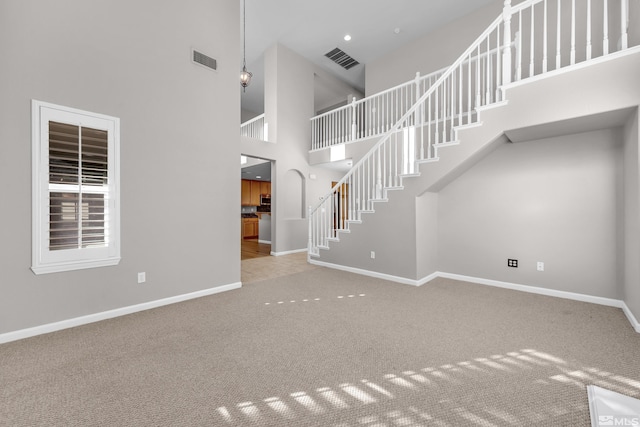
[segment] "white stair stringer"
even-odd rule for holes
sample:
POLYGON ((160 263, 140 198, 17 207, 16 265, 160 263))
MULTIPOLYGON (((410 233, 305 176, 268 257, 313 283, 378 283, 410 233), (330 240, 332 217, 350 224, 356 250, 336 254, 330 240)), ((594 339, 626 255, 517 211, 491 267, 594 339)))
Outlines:
POLYGON ((330 249, 314 259, 327 263, 415 280, 419 279, 417 251, 421 244, 417 228, 426 222, 437 222, 437 218, 423 218, 424 211, 417 205, 420 194, 433 193, 437 198, 437 193, 498 147, 511 141, 509 135, 530 135, 529 140, 583 131, 595 130, 594 126, 602 126, 602 120, 590 120, 618 111, 631 111, 640 105, 640 80, 636 77, 640 71, 640 48, 633 48, 573 69, 563 69, 529 81, 523 81, 504 87, 505 101, 480 109, 477 123, 461 126, 455 129, 455 139, 458 143, 438 147, 437 159, 417 160, 417 167, 421 174, 402 181, 402 191, 385 191, 388 202, 376 204, 375 214, 366 216, 366 220, 349 222, 350 233, 337 242, 331 242, 330 249), (370 257, 371 251, 376 252, 375 260, 370 257))

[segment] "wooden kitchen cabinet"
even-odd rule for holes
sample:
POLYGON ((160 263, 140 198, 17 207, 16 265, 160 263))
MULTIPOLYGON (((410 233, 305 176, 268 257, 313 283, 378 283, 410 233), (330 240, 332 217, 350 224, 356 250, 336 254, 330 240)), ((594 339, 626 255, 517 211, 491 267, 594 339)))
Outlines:
POLYGON ((251 203, 251 181, 247 180, 241 180, 241 205, 244 206, 249 206, 251 203))
POLYGON ((246 180, 242 179, 241 182, 241 206, 261 206, 261 201, 260 196, 266 194, 271 194, 271 183, 262 181, 246 180))
POLYGON ((257 238, 259 233, 259 227, 258 218, 243 218, 242 225, 243 225, 242 230, 242 237, 245 239, 253 238, 257 238))
POLYGON ((250 205, 253 206, 259 206, 260 204, 260 200, 261 182, 259 181, 250 181, 251 186, 251 190, 250 205))
POLYGON ((260 191, 261 195, 270 195, 271 193, 271 182, 263 182, 265 181, 261 182, 261 186, 260 191))

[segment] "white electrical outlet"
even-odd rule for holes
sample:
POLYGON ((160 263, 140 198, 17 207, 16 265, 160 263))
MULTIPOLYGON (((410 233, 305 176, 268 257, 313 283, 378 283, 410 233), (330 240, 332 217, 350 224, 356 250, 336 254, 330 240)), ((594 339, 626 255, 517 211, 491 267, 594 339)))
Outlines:
POLYGON ((544 271, 544 262, 537 262, 537 271, 544 271))
POLYGON ((146 273, 144 272, 139 272, 138 275, 138 283, 142 283, 146 282, 146 273))
POLYGON ((370 255, 371 259, 375 259, 375 251, 371 251, 370 255))

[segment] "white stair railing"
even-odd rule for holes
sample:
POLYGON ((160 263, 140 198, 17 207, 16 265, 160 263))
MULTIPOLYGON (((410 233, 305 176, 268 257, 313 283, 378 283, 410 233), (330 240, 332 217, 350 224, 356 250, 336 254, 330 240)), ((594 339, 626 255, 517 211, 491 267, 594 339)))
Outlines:
POLYGON ((382 135, 407 112, 417 100, 437 79, 447 68, 422 76, 417 74, 415 79, 394 87, 359 100, 354 98, 352 102, 346 105, 311 118, 311 149, 316 150, 326 148, 331 146, 382 135))
MULTIPOLYGON (((311 150, 318 150, 327 148, 332 146, 380 136, 389 130, 437 80, 448 68, 441 69, 424 76, 417 72, 415 79, 359 100, 355 99, 347 105, 324 113, 311 118, 312 139, 311 150)), ((498 49, 493 49, 478 56, 471 56, 465 60, 464 64, 482 61, 488 56, 495 55, 498 49)))
POLYGON ((249 138, 256 139, 264 141, 268 141, 268 125, 265 120, 265 114, 262 114, 246 122, 241 124, 240 131, 241 135, 249 138))
MULTIPOLYGON (((349 232, 349 223, 361 222, 363 213, 374 212, 374 203, 386 200, 387 191, 402 188, 402 179, 418 173, 418 163, 438 161, 438 149, 455 142, 455 128, 477 122, 477 109, 503 100, 501 86, 522 79, 545 73, 548 69, 547 45, 554 43, 559 47, 556 52, 556 68, 564 66, 561 38, 563 18, 571 21, 569 53, 566 65, 608 54, 611 50, 608 40, 608 13, 603 13, 603 48, 597 52, 590 43, 592 37, 591 28, 592 12, 590 0, 581 1, 588 9, 586 14, 576 14, 576 0, 530 0, 511 7, 511 0, 505 0, 503 12, 482 34, 402 115, 398 121, 386 131, 373 148, 360 160, 350 170, 315 207, 309 209, 309 255, 317 256, 321 248, 328 248, 330 240, 338 240, 339 232, 349 232), (577 54, 576 16, 588 16, 581 26, 585 28, 584 58, 577 54), (549 20, 556 17, 555 34, 549 29, 549 20), (528 73, 523 73, 525 63, 533 63, 528 73), (550 13, 549 2, 556 6, 554 14, 550 13), (540 50, 535 45, 537 39, 542 39, 540 50), (528 38, 522 37, 526 31, 533 35, 528 38), (515 31, 515 46, 510 42, 515 31)), ((619 49, 626 49, 628 18, 627 0, 616 0, 622 3, 619 25, 621 43, 619 49)), ((608 0, 604 0, 604 11, 608 10, 608 0)))

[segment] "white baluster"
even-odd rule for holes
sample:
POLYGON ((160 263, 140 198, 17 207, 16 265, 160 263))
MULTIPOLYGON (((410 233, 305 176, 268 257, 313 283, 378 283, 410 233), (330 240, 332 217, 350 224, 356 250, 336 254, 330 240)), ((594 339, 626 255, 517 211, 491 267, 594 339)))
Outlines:
POLYGON ((548 68, 548 11, 548 7, 547 0, 544 0, 543 23, 543 54, 542 69, 542 73, 546 73, 548 68))
POLYGON ((561 66, 561 0, 557 0, 557 24, 556 47, 556 69, 559 69, 561 66))
POLYGON ((463 109, 464 111, 463 104, 463 63, 460 63, 459 68, 458 75, 459 73, 459 101, 458 108, 459 112, 458 121, 458 126, 462 126, 463 122, 463 109))
POLYGON ((382 193, 383 195, 382 186, 382 180, 381 157, 381 150, 379 147, 377 150, 377 160, 376 183, 376 199, 382 199, 382 193))
POLYGON ((534 32, 535 24, 535 4, 531 8, 531 17, 530 40, 530 56, 529 73, 529 77, 533 77, 535 70, 535 59, 534 61, 535 51, 534 47, 535 45, 535 30, 534 32))
POLYGON ((608 0, 604 0, 603 5, 604 8, 603 13, 603 55, 607 55, 609 53, 609 49, 608 26, 608 0))
MULTIPOLYGON (((512 68, 511 47, 511 18, 512 14, 511 7, 511 0, 505 0, 503 10, 504 32, 503 56, 502 60, 503 64, 502 69, 502 84, 507 84, 511 82, 512 75, 511 72, 512 68)), ((499 48, 500 44, 499 39, 499 29, 498 32, 498 38, 497 47, 499 48)))
MULTIPOLYGON (((495 83, 494 82, 493 78, 491 79, 492 85, 495 84, 495 88, 495 92, 494 99, 499 102, 499 89, 501 85, 501 82, 504 83, 501 78, 504 71, 501 65, 501 52, 500 45, 501 41, 500 32, 500 25, 496 29, 496 65, 495 72, 496 74, 495 79, 495 83)), ((511 51, 511 41, 509 40, 503 48, 507 48, 507 44, 510 53, 511 51)), ((511 64, 509 67, 509 73, 511 73, 511 64)), ((511 75, 508 80, 511 81, 511 75)), ((509 55, 511 59, 511 52, 509 55)))
POLYGON ((629 13, 628 9, 629 5, 628 0, 621 0, 621 30, 620 49, 623 50, 628 48, 628 13, 629 13))
POLYGON ((432 104, 432 97, 433 93, 428 96, 427 101, 427 121, 428 125, 427 134, 427 156, 430 160, 432 157, 432 124, 431 120, 432 104))
POLYGON ((491 60, 490 59, 490 37, 487 37, 486 53, 485 60, 485 75, 486 79, 485 88, 485 100, 483 105, 488 105, 491 101, 490 102, 491 93, 490 80, 491 76, 490 67, 491 60))
POLYGON ((357 139, 357 131, 358 127, 357 116, 357 110, 356 97, 354 96, 352 100, 352 107, 351 111, 352 117, 351 141, 353 141, 357 139))
POLYGON ((592 45, 591 38, 592 40, 591 28, 591 0, 587 0, 587 19, 586 42, 586 60, 590 60, 592 56, 592 45))
MULTIPOLYGON (((519 10, 519 16, 518 31, 516 34, 517 47, 516 66, 516 81, 521 80, 522 74, 522 40, 523 36, 522 27, 522 10, 519 10)), ((533 5, 531 8, 532 15, 533 13, 533 5)))
POLYGON ((467 119, 467 123, 468 125, 471 121, 472 117, 471 113, 472 91, 471 79, 472 75, 471 69, 472 71, 471 64, 471 54, 470 52, 468 57, 467 74, 468 72, 467 81, 468 88, 467 91, 467 112, 468 116, 467 119))
POLYGON ((480 46, 480 42, 477 49, 476 64, 476 97, 475 108, 480 107, 481 97, 481 67, 480 46))
POLYGON ((448 87, 449 80, 447 79, 443 82, 442 89, 442 137, 441 142, 447 142, 446 132, 447 112, 447 103, 449 94, 448 87))
POLYGON ((438 120, 439 116, 439 95, 441 88, 442 87, 436 87, 435 93, 434 116, 435 134, 435 138, 434 143, 437 145, 439 142, 439 124, 438 120))
POLYGON ((573 65, 575 64, 575 60, 576 40, 575 36, 576 28, 576 23, 575 19, 576 17, 575 0, 572 0, 571 25, 571 41, 570 60, 570 64, 573 65))

